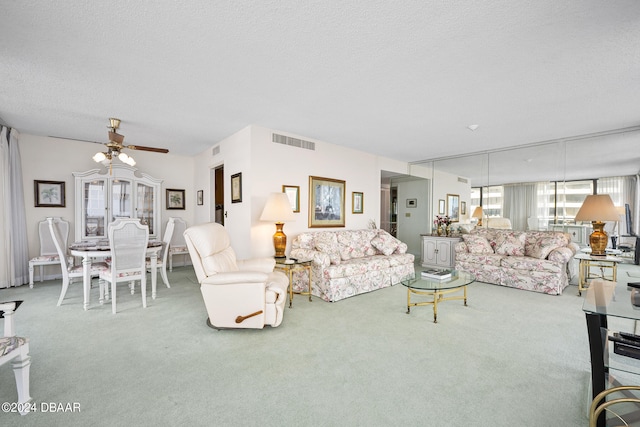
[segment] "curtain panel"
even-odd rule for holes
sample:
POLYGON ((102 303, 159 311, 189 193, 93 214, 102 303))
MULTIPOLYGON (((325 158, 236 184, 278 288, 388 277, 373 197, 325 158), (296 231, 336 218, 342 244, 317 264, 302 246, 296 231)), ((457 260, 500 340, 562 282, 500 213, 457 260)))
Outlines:
POLYGON ((2 167, 0 173, 0 204, 3 208, 0 212, 0 288, 5 288, 11 286, 18 286, 28 283, 28 247, 23 185, 20 154, 18 141, 19 133, 14 129, 0 126, 0 163, 2 167))

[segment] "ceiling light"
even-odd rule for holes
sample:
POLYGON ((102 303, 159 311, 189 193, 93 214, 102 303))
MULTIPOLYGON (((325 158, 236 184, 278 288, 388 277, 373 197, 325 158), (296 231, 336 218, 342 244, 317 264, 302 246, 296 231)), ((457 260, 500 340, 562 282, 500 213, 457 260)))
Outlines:
POLYGON ((479 125, 477 124, 472 124, 467 127, 469 130, 474 131, 477 129, 478 129, 479 125))
POLYGON ((93 160, 96 162, 101 162, 106 159, 106 157, 105 153, 101 152, 97 152, 93 157, 93 160))

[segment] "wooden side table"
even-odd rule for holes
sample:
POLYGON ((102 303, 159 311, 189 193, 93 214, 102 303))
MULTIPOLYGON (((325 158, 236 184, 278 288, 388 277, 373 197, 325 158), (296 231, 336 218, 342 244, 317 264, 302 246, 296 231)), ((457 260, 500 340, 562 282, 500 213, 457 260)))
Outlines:
POLYGON ((312 261, 299 261, 288 260, 284 261, 277 261, 275 267, 277 269, 286 273, 289 278, 289 308, 293 307, 292 306, 294 292, 293 289, 293 274, 297 271, 306 271, 309 279, 308 284, 308 290, 305 292, 295 292, 296 294, 303 295, 308 295, 309 301, 312 302, 312 272, 311 267, 312 261))

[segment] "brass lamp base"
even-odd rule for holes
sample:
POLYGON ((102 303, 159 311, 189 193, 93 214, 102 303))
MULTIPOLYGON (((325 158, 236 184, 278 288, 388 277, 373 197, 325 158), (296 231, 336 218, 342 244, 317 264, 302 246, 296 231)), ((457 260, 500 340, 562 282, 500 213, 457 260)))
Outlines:
POLYGON ((284 258, 286 257, 285 253, 287 238, 283 231, 284 223, 279 222, 275 223, 276 227, 276 232, 273 236, 273 239, 275 251, 275 258, 284 258))
POLYGON ((607 233, 603 229, 606 223, 599 221, 593 221, 592 224, 594 231, 589 237, 591 250, 591 255, 607 255, 605 250, 608 242, 608 237, 607 233))

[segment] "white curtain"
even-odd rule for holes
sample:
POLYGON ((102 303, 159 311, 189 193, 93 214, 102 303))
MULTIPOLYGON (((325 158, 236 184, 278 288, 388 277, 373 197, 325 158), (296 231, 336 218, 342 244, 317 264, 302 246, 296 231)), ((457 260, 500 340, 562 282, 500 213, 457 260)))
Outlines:
POLYGON ((503 185, 503 216, 510 219, 513 230, 527 230, 527 218, 536 216, 536 183, 523 183, 525 184, 503 185))
POLYGON ((20 155, 18 143, 19 133, 15 130, 0 125, 0 163, 2 167, 0 173, 0 200, 2 208, 0 212, 0 288, 5 288, 11 286, 17 286, 28 283, 28 249, 26 219, 20 155))

